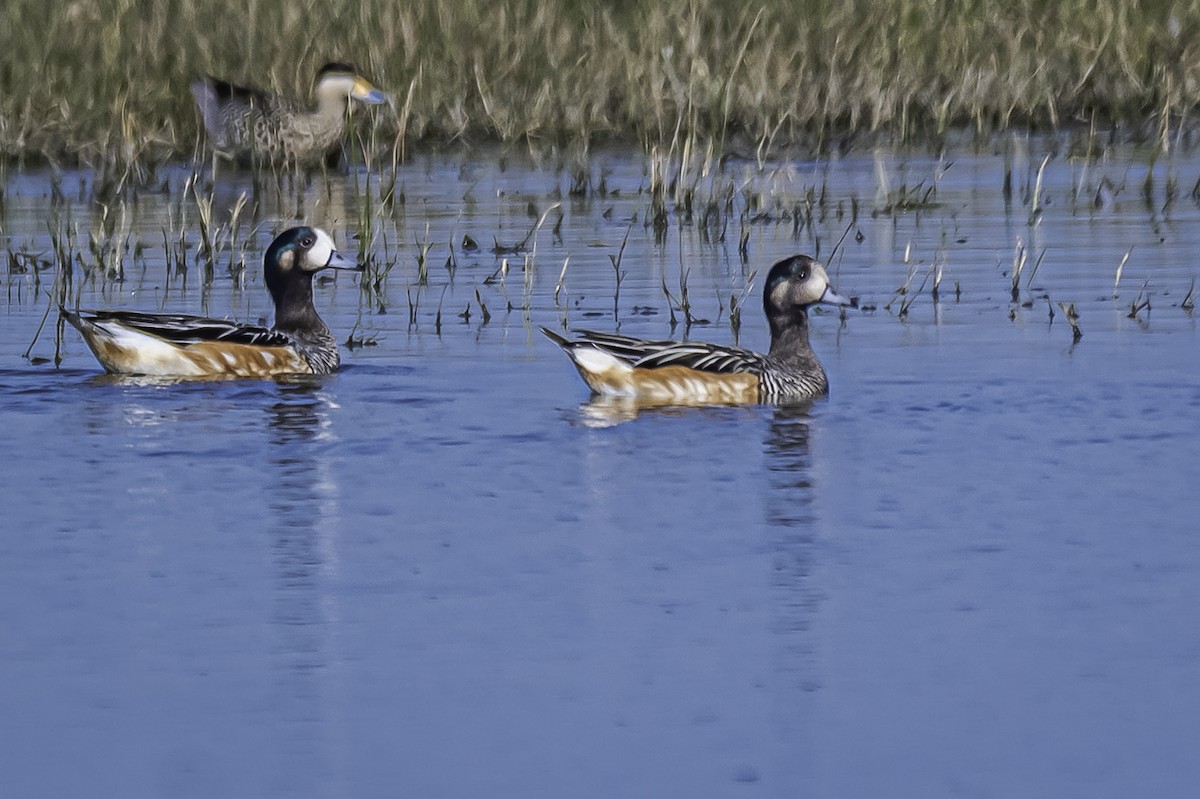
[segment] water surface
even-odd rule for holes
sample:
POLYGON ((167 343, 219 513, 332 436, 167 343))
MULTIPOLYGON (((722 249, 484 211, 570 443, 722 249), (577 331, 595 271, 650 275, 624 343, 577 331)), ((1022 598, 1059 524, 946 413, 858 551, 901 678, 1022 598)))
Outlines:
MULTIPOLYGON (((378 222, 370 249, 396 261, 378 297, 342 277, 317 289, 319 310, 335 331, 370 345, 345 351, 342 373, 313 381, 167 384, 106 379, 72 329, 62 333, 59 367, 52 321, 31 348, 55 271, 5 273, 0 311, 0 450, 6 454, 0 558, 0 783, 11 796, 1190 796, 1199 780, 1200 550, 1195 534, 1196 436, 1200 397, 1195 317, 1180 306, 1196 273, 1200 209, 1168 186, 1196 183, 1200 159, 1159 160, 1149 203, 1141 195, 1149 160, 1130 150, 1087 164, 1058 153, 1046 166, 1034 225, 1029 212, 1040 155, 1017 152, 1014 196, 1005 203, 1003 155, 963 151, 944 158, 892 154, 757 165, 734 162, 701 196, 731 181, 734 207, 723 242, 674 216, 661 244, 648 226, 648 171, 639 157, 601 152, 589 168, 610 194, 571 197, 571 170, 493 154, 421 157, 401 170, 404 203, 378 222), (840 291, 876 308, 815 317, 812 341, 831 378, 832 397, 808 407, 683 408, 630 412, 594 405, 564 356, 535 330, 541 323, 730 342, 729 302, 756 272, 740 330, 743 345, 766 347, 758 290, 771 261, 800 250, 826 258, 850 228, 829 266, 840 291), (543 225, 528 275, 487 250, 519 241, 553 203, 562 203, 561 240, 543 225), (936 206, 888 213, 885 192, 937 178, 936 206), (678 297, 683 272, 698 325, 671 327, 663 283, 678 297), (825 198, 797 233, 790 216, 810 193, 825 198), (612 261, 628 231, 616 320, 612 261), (1059 302, 1076 304, 1084 337, 1075 344, 1059 302), (1029 253, 1014 304, 1009 274, 1022 246, 1029 253), (430 242, 428 285, 419 285, 416 253, 430 242), (944 269, 938 302, 929 296, 934 265, 944 269)), ((124 281, 75 278, 81 305, 211 313, 253 321, 270 313, 257 265, 270 236, 297 216, 326 227, 351 251, 364 191, 361 173, 271 199, 244 217, 246 277, 169 274, 162 228, 196 246, 195 204, 180 196, 186 171, 165 172, 168 191, 109 207, 143 251, 126 259, 124 281)), ((2 239, 11 252, 49 254, 54 221, 70 217, 82 237, 104 225, 83 173, 64 175, 58 200, 46 172, 8 174, 2 239)), ((250 181, 234 173, 218 180, 214 202, 221 220, 250 181)))

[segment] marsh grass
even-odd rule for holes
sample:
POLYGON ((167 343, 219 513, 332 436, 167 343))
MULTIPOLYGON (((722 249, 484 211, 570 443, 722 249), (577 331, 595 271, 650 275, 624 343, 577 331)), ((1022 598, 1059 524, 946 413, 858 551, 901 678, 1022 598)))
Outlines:
POLYGON ((1072 343, 1076 344, 1082 339, 1083 335, 1079 322, 1080 316, 1076 308, 1075 303, 1067 303, 1059 302, 1058 304, 1065 316, 1072 332, 1072 343))
POLYGON ((1137 296, 1131 303, 1129 312, 1126 318, 1142 321, 1140 315, 1142 311, 1150 312, 1151 308, 1151 304, 1150 297, 1147 291, 1150 282, 1145 281, 1139 291, 1137 296))
POLYGON ((740 339, 742 315, 742 311, 753 290, 753 286, 757 271, 753 269, 747 276, 741 288, 736 294, 732 293, 729 298, 729 323, 733 342, 735 346, 740 345, 740 339))
POLYGON ((1016 304, 1020 303, 1020 279, 1025 265, 1028 259, 1028 251, 1022 240, 1018 237, 1016 241, 1010 273, 1011 287, 1010 285, 1011 303, 1016 304))
POLYGON ((390 106, 355 115, 358 156, 399 163, 412 143, 482 140, 543 144, 621 139, 669 152, 678 166, 674 200, 683 202, 697 153, 742 151, 758 159, 784 143, 835 148, 879 133, 899 140, 939 137, 957 126, 984 133, 1010 127, 1114 126, 1120 134, 1173 147, 1190 140, 1200 69, 1200 2, 1158 3, 1097 0, 982 2, 772 0, 746 5, 727 0, 665 4, 642 0, 592 4, 555 0, 465 0, 452 4, 423 0, 398 5, 384 0, 334 0, 312 5, 269 0, 241 7, 198 0, 8 0, 0 11, 0 154, 93 165, 103 186, 145 181, 161 159, 200 154, 202 141, 187 85, 196 73, 205 72, 304 98, 319 64, 332 58, 352 60, 395 98, 390 106))
POLYGON ((614 323, 619 323, 619 302, 621 285, 627 274, 626 270, 622 269, 622 262, 630 234, 633 228, 632 222, 627 229, 616 254, 608 254, 614 273, 615 282, 613 294, 613 315, 614 323))
MULTIPOLYGON (((662 150, 611 188, 603 158, 571 155, 541 161, 547 190, 516 195, 479 188, 484 200, 467 199, 478 185, 459 168, 462 185, 451 192, 470 206, 489 206, 495 194, 497 214, 431 211, 420 193, 417 164, 400 169, 383 156, 345 174, 301 176, 280 174, 231 201, 231 193, 218 202, 201 169, 172 168, 161 183, 171 217, 152 247, 154 263, 166 263, 165 290, 155 296, 165 304, 173 280, 185 291, 190 279, 206 291, 225 272, 244 275, 247 249, 263 244, 260 227, 286 224, 290 194, 298 211, 332 206, 344 221, 342 233, 355 233, 367 269, 361 278, 360 316, 346 346, 372 346, 371 329, 389 322, 369 319, 407 301, 409 331, 430 325, 441 335, 444 308, 478 330, 504 328, 517 300, 504 283, 510 269, 522 269, 520 307, 528 325, 534 307, 533 283, 541 229, 553 226, 552 242, 541 235, 542 257, 555 259, 554 309, 566 328, 569 312, 599 317, 599 310, 567 295, 566 276, 582 221, 601 230, 608 251, 596 260, 613 271, 612 314, 619 328, 623 281, 630 262, 622 256, 658 241, 655 215, 679 242, 678 289, 673 268, 660 279, 672 328, 719 323, 727 307, 733 341, 740 339, 743 307, 754 280, 746 261, 757 261, 760 242, 770 246, 791 234, 796 246, 833 266, 865 240, 858 219, 871 236, 889 225, 895 238, 911 235, 903 260, 907 273, 885 307, 901 322, 921 313, 920 295, 928 293, 937 320, 948 255, 959 230, 954 203, 936 204, 937 181, 952 165, 920 159, 917 169, 907 157, 878 150, 875 185, 858 186, 851 195, 819 165, 797 167, 795 160, 719 159, 713 141, 683 134, 662 150), (729 259, 730 292, 715 288, 715 318, 706 277, 683 257, 683 252, 723 252, 729 259), (452 291, 460 252, 464 293, 452 291), (917 186, 919 201, 928 194, 929 205, 892 200, 912 196, 917 186), (928 230, 922 235, 920 226, 941 225, 940 244, 928 230), (572 220, 563 243, 563 204, 572 220), (404 200, 404 178, 414 187, 410 205, 404 200), (872 195, 886 199, 882 207, 871 205, 872 195), (447 275, 435 267, 445 259, 447 275), (427 292, 441 291, 437 303, 427 292), (389 297, 389 276, 396 288, 389 297)), ((137 265, 141 243, 137 191, 92 201, 49 178, 54 255, 9 243, 10 272, 25 270, 26 278, 8 281, 7 291, 42 297, 36 285, 38 271, 59 263, 53 274, 78 295, 81 283, 117 287, 137 265)), ((1021 208, 1005 212, 1012 229, 1021 233, 1012 250, 1012 271, 1005 274, 1014 306, 1033 307, 1033 284, 1047 249, 1034 246, 1041 208, 1053 209, 1064 189, 1052 179, 1065 156, 1020 157, 1005 170, 1021 208)), ((1083 205, 1105 185, 1118 191, 1139 185, 1145 149, 1132 167, 1082 157, 1083 173, 1066 184, 1083 205)), ((503 148, 495 148, 492 158, 518 160, 503 148)), ((865 291, 884 297, 896 282, 865 291)), ((948 278, 957 301, 962 291, 952 272, 948 278)), ((1138 318, 1144 292, 1128 308, 1138 318)), ((1116 296, 1127 253, 1112 284, 1116 296)), ((997 256, 997 272, 1005 269, 1006 253, 997 256)), ((54 290, 70 304, 69 292, 54 290)))

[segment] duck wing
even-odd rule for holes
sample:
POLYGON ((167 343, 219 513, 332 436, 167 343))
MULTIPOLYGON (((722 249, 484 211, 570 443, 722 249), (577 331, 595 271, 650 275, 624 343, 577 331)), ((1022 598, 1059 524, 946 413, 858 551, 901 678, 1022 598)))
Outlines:
POLYGON ((271 107, 278 102, 278 97, 273 93, 260 89, 242 86, 207 75, 199 78, 193 83, 193 92, 198 95, 203 91, 210 94, 211 99, 222 106, 237 105, 248 107, 254 107, 264 110, 271 107))
POLYGON ((191 89, 205 129, 215 140, 218 149, 247 147, 253 140, 250 131, 256 123, 269 118, 282 116, 292 107, 289 103, 274 93, 258 89, 244 87, 209 76, 203 76, 192 83, 191 89))
POLYGON ((596 331, 580 330, 576 332, 577 338, 569 343, 574 346, 590 346, 614 357, 635 368, 651 369, 675 366, 706 372, 726 374, 747 373, 761 374, 766 367, 765 356, 745 349, 702 342, 684 342, 669 340, 647 340, 596 331))
POLYGON ((109 324, 131 328, 182 346, 206 342, 222 342, 264 347, 286 347, 295 343, 287 334, 267 327, 241 324, 227 320, 180 314, 155 314, 132 311, 73 311, 82 320, 102 327, 109 324))

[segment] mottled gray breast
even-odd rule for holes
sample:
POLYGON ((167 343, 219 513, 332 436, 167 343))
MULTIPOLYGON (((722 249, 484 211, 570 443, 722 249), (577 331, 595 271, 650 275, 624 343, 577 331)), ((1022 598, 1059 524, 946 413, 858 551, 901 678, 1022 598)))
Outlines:
POLYGON ((340 365, 340 353, 336 341, 327 329, 322 331, 317 331, 302 338, 294 337, 294 345, 296 349, 308 363, 314 374, 330 374, 338 370, 340 365))
POLYGON ((828 382, 825 372, 815 358, 801 367, 774 364, 769 357, 767 367, 760 372, 760 377, 764 401, 783 401, 821 397, 828 393, 828 382))

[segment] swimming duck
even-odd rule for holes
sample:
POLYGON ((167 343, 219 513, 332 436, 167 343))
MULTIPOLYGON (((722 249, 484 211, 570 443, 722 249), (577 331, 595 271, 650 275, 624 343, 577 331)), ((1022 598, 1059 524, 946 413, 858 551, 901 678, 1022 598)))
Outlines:
POLYGON ((375 88, 350 65, 332 61, 321 68, 314 83, 315 111, 270 92, 240 86, 209 76, 203 76, 192 83, 191 88, 205 127, 218 153, 270 163, 301 164, 318 160, 325 155, 341 140, 345 127, 346 104, 349 97, 369 105, 383 103, 387 96, 375 88))
POLYGON ((312 288, 314 274, 325 269, 362 270, 358 263, 339 254, 331 237, 324 230, 299 226, 285 231, 275 238, 264 255, 264 279, 276 306, 274 327, 241 325, 227 320, 176 314, 154 314, 131 311, 79 310, 60 309, 62 314, 80 333, 105 370, 112 374, 175 377, 261 378, 301 374, 328 374, 339 369, 340 357, 335 339, 314 308, 312 288))
POLYGON ((809 344, 808 309, 812 304, 855 305, 853 301, 834 292, 824 267, 809 256, 796 255, 774 263, 764 286, 763 305, 771 330, 771 349, 765 355, 739 348, 705 343, 643 340, 619 335, 578 330, 571 339, 544 327, 542 331, 566 352, 589 387, 600 396, 629 398, 648 403, 747 403, 796 401, 821 397, 828 393, 827 376, 809 344))

